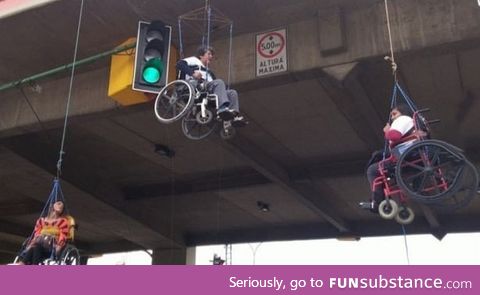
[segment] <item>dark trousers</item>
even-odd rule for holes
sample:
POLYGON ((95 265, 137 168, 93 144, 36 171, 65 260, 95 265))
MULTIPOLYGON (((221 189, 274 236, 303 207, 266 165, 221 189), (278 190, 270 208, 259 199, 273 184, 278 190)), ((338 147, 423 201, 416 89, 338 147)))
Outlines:
POLYGON ((32 246, 23 252, 20 256, 20 260, 26 264, 38 265, 40 263, 47 258, 49 258, 51 254, 51 248, 46 249, 46 248, 40 245, 37 244, 32 246))
POLYGON ((369 182, 372 193, 371 199, 375 204, 375 208, 379 203, 385 199, 383 189, 383 185, 377 185, 374 189, 373 186, 374 179, 380 176, 380 173, 378 169, 379 164, 380 163, 376 162, 368 166, 367 171, 367 178, 369 182))

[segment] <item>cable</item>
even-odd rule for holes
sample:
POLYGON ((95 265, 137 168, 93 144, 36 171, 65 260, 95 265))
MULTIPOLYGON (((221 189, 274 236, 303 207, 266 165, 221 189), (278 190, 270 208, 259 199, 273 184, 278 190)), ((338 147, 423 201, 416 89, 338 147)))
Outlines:
POLYGON ((68 122, 69 110, 71 98, 73 82, 75 70, 75 65, 77 57, 78 49, 79 38, 81 25, 83 12, 84 0, 81 0, 81 3, 79 15, 77 30, 75 43, 73 60, 71 73, 70 78, 66 110, 62 136, 61 145, 59 153, 59 158, 57 162, 57 173, 56 177, 59 178, 61 173, 62 164, 64 152, 64 148, 66 133, 67 124, 68 122))
POLYGON ((409 252, 409 250, 407 240, 406 230, 404 225, 402 223, 402 229, 404 237, 404 241, 405 249, 406 254, 407 264, 410 265, 409 252))
POLYGON ((49 136, 48 132, 47 131, 39 117, 38 114, 33 107, 28 97, 22 87, 19 84, 18 88, 20 91, 24 99, 31 110, 36 118, 40 126, 40 127, 46 136, 48 141, 48 142, 52 143, 53 142, 49 136))
POLYGON ((229 55, 228 68, 227 85, 227 89, 230 89, 231 78, 232 66, 231 68, 232 60, 232 44, 233 26, 233 22, 230 23, 229 32, 229 55))

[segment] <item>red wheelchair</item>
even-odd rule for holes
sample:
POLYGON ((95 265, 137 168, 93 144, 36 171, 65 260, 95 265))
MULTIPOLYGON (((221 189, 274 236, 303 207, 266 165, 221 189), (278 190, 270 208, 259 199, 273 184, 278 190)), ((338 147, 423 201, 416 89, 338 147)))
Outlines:
POLYGON ((378 162, 378 176, 372 183, 372 191, 382 188, 385 198, 379 205, 378 209, 380 216, 386 219, 394 219, 401 224, 410 224, 414 219, 414 211, 407 205, 410 200, 441 210, 454 210, 467 206, 474 197, 477 191, 479 179, 476 167, 466 159, 462 150, 444 141, 429 139, 429 124, 435 121, 427 121, 422 114, 429 110, 427 109, 413 112, 414 128, 411 133, 394 146, 390 146, 390 155, 378 162))

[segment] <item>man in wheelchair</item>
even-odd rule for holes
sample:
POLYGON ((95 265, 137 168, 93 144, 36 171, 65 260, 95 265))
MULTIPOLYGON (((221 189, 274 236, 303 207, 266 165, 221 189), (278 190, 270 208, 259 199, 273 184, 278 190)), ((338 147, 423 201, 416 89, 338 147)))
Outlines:
POLYGON ((57 201, 50 206, 47 216, 39 218, 36 223, 34 231, 30 240, 27 240, 25 247, 18 257, 17 264, 30 264, 34 265, 41 264, 45 259, 52 258, 60 258, 61 254, 65 247, 67 241, 71 235, 73 218, 64 214, 64 203, 61 201, 57 201))
POLYGON ((226 86, 223 80, 217 79, 214 74, 209 68, 210 63, 214 56, 215 52, 212 47, 200 46, 197 50, 196 55, 179 60, 176 66, 181 79, 194 82, 193 87, 199 87, 203 82, 207 84, 204 86, 208 93, 215 94, 218 98, 218 107, 217 114, 223 121, 232 121, 232 125, 235 127, 244 127, 247 123, 244 117, 240 115, 238 95, 237 91, 232 89, 226 89, 226 86))
POLYGON ((370 201, 364 202, 360 202, 359 206, 364 209, 368 209, 375 213, 378 213, 378 206, 385 198, 382 185, 374 185, 375 179, 381 176, 379 168, 379 164, 382 162, 383 168, 394 170, 395 165, 394 161, 417 139, 413 136, 411 136, 414 131, 414 122, 411 109, 406 104, 398 104, 390 111, 390 118, 392 123, 387 123, 383 129, 384 135, 389 144, 390 150, 389 149, 390 154, 385 156, 385 159, 391 159, 388 161, 382 161, 383 157, 381 152, 374 153, 370 159, 366 174, 372 191, 372 195, 370 201))

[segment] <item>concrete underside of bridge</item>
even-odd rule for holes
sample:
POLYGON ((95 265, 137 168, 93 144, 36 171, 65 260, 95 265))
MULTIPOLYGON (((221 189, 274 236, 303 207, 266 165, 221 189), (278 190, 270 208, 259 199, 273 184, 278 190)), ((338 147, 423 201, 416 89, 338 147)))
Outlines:
MULTIPOLYGON (((216 134, 196 142, 183 136, 180 122, 165 126, 154 118, 152 102, 125 107, 119 105, 107 95, 110 59, 106 58, 77 69, 74 81, 61 181, 69 210, 79 225, 75 243, 84 255, 140 249, 154 249, 158 252, 156 263, 185 263, 181 258, 187 246, 211 244, 356 236, 402 235, 401 225, 357 208, 358 202, 369 198, 370 192, 364 173, 369 154, 383 146, 382 129, 388 116, 393 79, 390 66, 383 58, 389 51, 384 2, 377 0, 348 1, 312 0, 283 1, 273 0, 223 0, 210 3, 234 21, 232 85, 240 93, 241 109, 251 123, 226 142, 216 134), (286 28, 288 71, 264 77, 255 77, 255 34, 280 28, 286 28), (172 159, 154 151, 158 143, 176 151, 172 159), (269 205, 269 212, 258 210, 258 201, 269 205)), ((431 108, 428 118, 442 120, 431 128, 433 137, 461 147, 475 165, 480 159, 480 132, 478 128, 480 107, 480 9, 474 0, 389 0, 390 18, 399 80, 419 107, 431 108)), ((32 228, 49 195, 56 168, 64 120, 70 74, 63 72, 0 92, 0 261, 10 261, 32 228)), ((72 62, 80 1, 58 1, 1 19, 0 85, 72 62)), ((202 6, 204 1, 86 0, 79 40, 79 59, 112 49, 136 33, 138 21, 160 19, 173 25, 176 37, 178 16, 202 6)), ((480 231, 480 202, 477 196, 467 207, 451 213, 412 203, 416 218, 406 229, 408 234, 430 233, 441 239, 447 233, 480 231)), ((219 77, 227 77, 228 38, 220 34, 211 41, 219 53, 213 69, 219 77)), ((185 44, 188 55, 198 40, 187 34, 185 44)))

